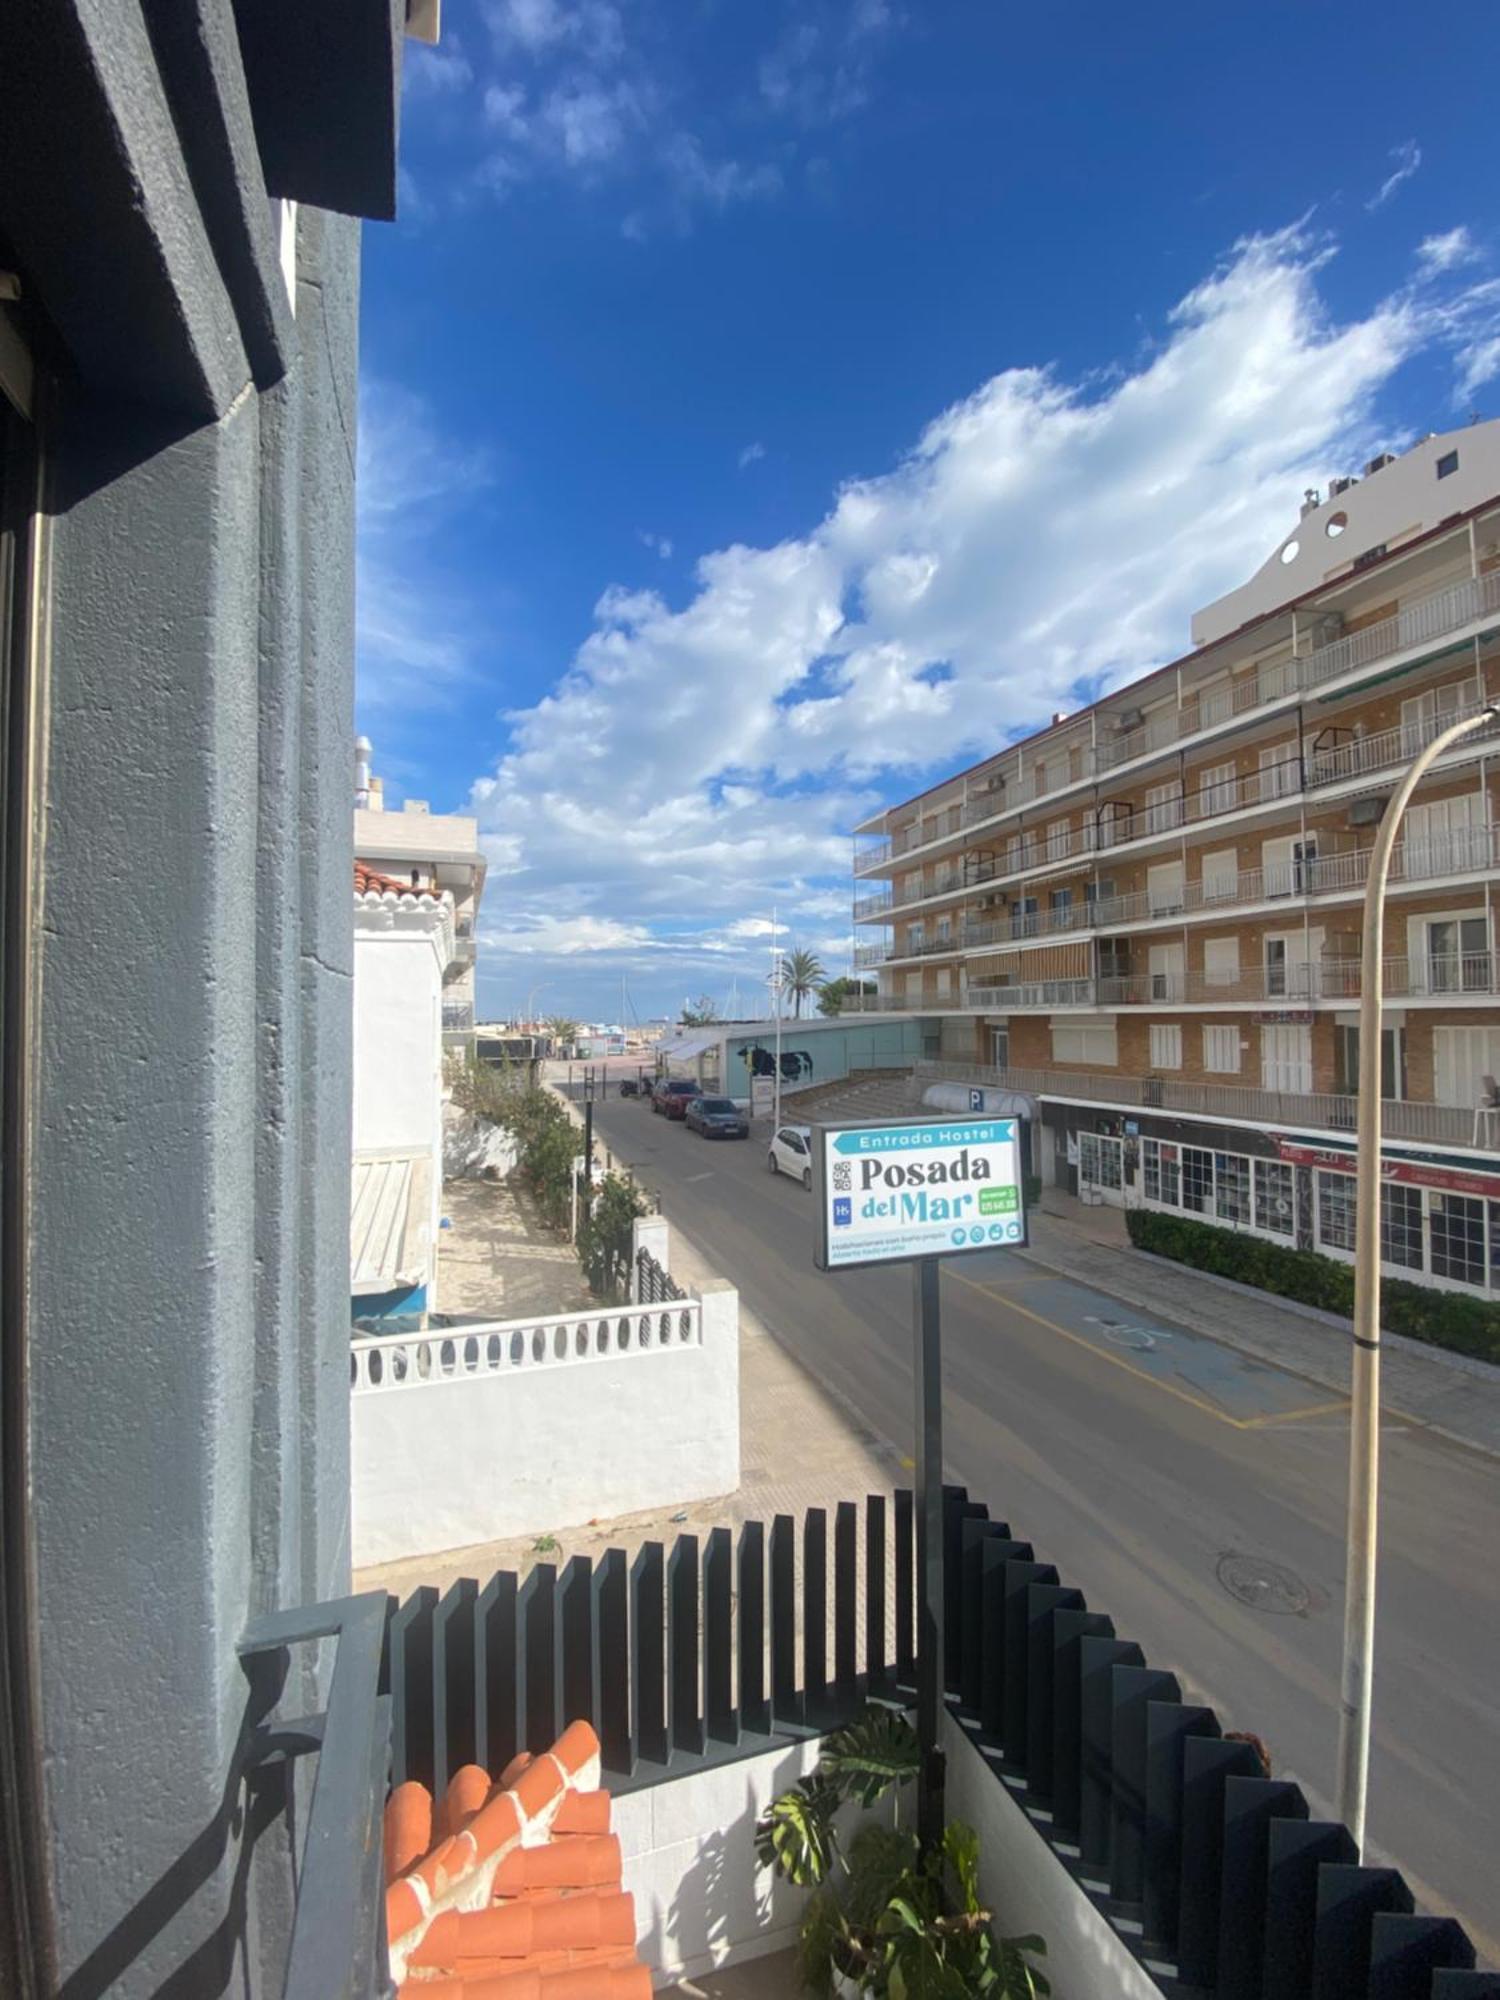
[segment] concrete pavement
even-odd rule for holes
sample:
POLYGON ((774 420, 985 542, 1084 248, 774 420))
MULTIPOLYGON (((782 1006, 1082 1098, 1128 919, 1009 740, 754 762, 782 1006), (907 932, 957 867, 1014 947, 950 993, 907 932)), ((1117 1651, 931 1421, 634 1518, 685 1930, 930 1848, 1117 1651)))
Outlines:
MULTIPOLYGON (((1058 1229, 1045 1243, 1041 1228, 1033 1256, 993 1252, 946 1266, 943 1287, 948 1471, 1018 1527, 1159 1663, 1217 1708, 1225 1725, 1255 1730, 1269 1742, 1277 1771, 1301 1779, 1316 1810, 1326 1810, 1332 1781, 1342 1580, 1347 1413, 1337 1386, 1319 1381, 1300 1346, 1291 1368, 1211 1336, 1230 1312, 1242 1337, 1249 1316, 1238 1294, 1215 1296, 1192 1275, 1058 1229)), ((1500 1485, 1491 1461, 1394 1412, 1386 1424, 1371 1847, 1395 1858, 1429 1908, 1453 1910, 1492 1957, 1500 1954, 1493 1898, 1500 1769, 1492 1656, 1500 1618, 1500 1485)), ((595 1114, 610 1148, 659 1192, 667 1214, 739 1288, 747 1308, 864 1429, 901 1452, 911 1428, 909 1284, 900 1269, 821 1276, 812 1271, 810 1202, 802 1190, 767 1174, 764 1144, 708 1144, 627 1101, 609 1100, 595 1114)), ((1286 1339, 1308 1342, 1301 1322, 1286 1339)))

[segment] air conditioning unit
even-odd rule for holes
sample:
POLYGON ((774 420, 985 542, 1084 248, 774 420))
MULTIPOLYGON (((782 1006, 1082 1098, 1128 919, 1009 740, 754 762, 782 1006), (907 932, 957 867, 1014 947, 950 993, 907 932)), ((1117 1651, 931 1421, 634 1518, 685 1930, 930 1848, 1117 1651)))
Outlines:
POLYGON ((1374 826, 1382 819, 1388 801, 1386 797, 1365 797, 1352 801, 1349 811, 1349 824, 1355 827, 1374 826))
POLYGON ((1354 475, 1336 478, 1330 482, 1329 495, 1330 500, 1339 496, 1353 487, 1358 481, 1354 475))
POLYGON ((1130 708, 1120 711, 1114 718, 1115 727, 1118 732, 1123 734, 1140 727, 1144 721, 1144 711, 1139 708, 1130 708))
POLYGON ((1314 650, 1333 642, 1343 635, 1344 623, 1342 615, 1337 612, 1322 614, 1314 623, 1311 629, 1311 642, 1314 650))
POLYGON ((1388 465, 1395 462, 1395 454, 1387 452, 1378 455, 1367 463, 1364 469, 1365 476, 1372 476, 1388 465))

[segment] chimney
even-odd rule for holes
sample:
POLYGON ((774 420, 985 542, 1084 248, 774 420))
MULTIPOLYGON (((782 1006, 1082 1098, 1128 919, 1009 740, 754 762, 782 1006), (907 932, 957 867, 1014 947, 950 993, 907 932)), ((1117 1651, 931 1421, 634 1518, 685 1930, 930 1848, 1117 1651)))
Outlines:
POLYGON ((369 738, 362 735, 355 740, 355 809, 367 809, 370 803, 372 745, 369 738))
POLYGON ((384 812, 383 789, 383 780, 375 775, 370 778, 368 808, 372 812, 384 812))
POLYGON ((1316 510, 1321 503, 1321 497, 1318 488, 1307 488, 1304 492, 1300 513, 1300 518, 1305 518, 1307 514, 1316 510))

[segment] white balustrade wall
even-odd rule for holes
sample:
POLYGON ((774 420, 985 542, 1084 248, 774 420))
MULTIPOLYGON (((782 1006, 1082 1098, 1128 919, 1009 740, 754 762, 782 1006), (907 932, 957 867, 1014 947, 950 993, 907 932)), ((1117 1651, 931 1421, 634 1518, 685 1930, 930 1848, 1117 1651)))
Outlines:
POLYGON ((709 1285, 698 1296, 648 1307, 632 1305, 425 1333, 376 1336, 351 1342, 353 1562, 361 1567, 722 1496, 739 1484, 738 1293, 728 1285, 709 1285))

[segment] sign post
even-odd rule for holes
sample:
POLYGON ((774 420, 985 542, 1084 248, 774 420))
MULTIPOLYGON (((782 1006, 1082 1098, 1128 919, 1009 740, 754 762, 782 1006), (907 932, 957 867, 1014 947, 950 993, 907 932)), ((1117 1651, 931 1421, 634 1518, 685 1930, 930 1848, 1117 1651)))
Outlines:
POLYGON ((942 1839, 945 1760, 942 1748, 944 1631, 943 1452, 939 1264, 943 1257, 1024 1246, 1027 1240, 1021 1125, 1015 1118, 969 1117, 925 1122, 816 1127, 813 1163, 817 1221, 816 1267, 827 1273, 885 1263, 910 1262, 913 1279, 913 1337, 917 1727, 920 1751, 917 1816, 919 1837, 926 1847, 942 1839))

